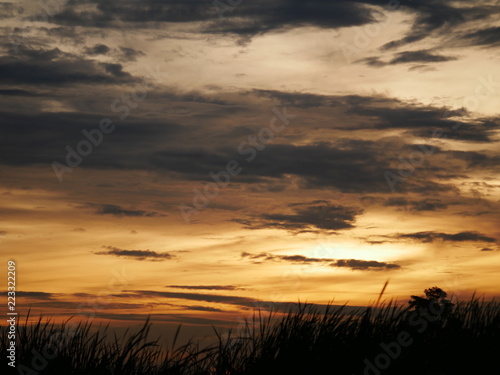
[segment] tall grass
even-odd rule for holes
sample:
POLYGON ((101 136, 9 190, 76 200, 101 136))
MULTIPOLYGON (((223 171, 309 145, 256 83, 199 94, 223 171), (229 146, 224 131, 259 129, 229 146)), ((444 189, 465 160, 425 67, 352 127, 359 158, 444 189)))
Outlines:
MULTIPOLYGON (((312 305, 299 305, 284 314, 256 312, 246 323, 244 330, 238 334, 216 331, 217 344, 204 348, 193 342, 175 348, 176 332, 171 348, 160 347, 158 339, 150 339, 150 319, 135 333, 127 332, 121 338, 111 333, 108 326, 97 330, 89 323, 80 323, 69 332, 67 322, 57 325, 41 318, 36 323, 28 324, 28 318, 18 327, 17 364, 33 370, 24 372, 10 371, 15 374, 86 375, 161 375, 165 374, 184 375, 311 374, 315 375, 364 374, 365 360, 374 361, 377 355, 384 352, 380 345, 395 342, 400 332, 407 332, 413 341, 409 346, 403 347, 400 353, 381 374, 397 374, 500 375, 500 303, 489 302, 473 297, 468 301, 458 302, 449 313, 433 316, 429 321, 421 311, 412 311, 391 301, 352 312, 342 307, 330 307, 321 313, 312 305), (32 366, 34 350, 42 355, 50 345, 58 345, 57 353, 47 352, 53 358, 38 362, 38 370, 32 366)), ((0 350, 5 354, 8 347, 7 331, 3 326, 0 333, 0 350)))

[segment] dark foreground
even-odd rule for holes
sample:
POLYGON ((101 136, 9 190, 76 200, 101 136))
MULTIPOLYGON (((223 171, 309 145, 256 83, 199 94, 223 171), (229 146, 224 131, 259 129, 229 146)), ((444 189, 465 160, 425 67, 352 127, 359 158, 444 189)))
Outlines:
POLYGON ((413 374, 454 375, 500 375, 500 303, 473 299, 453 305, 436 300, 423 300, 412 306, 396 306, 390 303, 378 308, 373 307, 347 314, 339 307, 321 314, 309 305, 299 306, 299 310, 282 315, 258 314, 247 325, 245 330, 231 335, 220 335, 218 344, 208 348, 200 348, 195 343, 167 350, 158 346, 158 340, 149 339, 149 321, 137 332, 113 339, 91 329, 90 324, 82 324, 70 330, 64 324, 58 326, 40 321, 34 325, 21 324, 18 328, 15 369, 8 366, 8 340, 5 326, 1 330, 2 374, 57 375, 144 375, 196 375, 293 374, 315 375, 356 374, 371 375, 386 374, 409 375, 413 374))

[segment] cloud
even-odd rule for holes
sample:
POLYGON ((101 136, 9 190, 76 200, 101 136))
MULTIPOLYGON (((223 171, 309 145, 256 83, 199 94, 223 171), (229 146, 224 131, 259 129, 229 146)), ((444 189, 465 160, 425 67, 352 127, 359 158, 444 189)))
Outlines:
POLYGON ((311 258, 300 255, 275 255, 267 253, 262 253, 254 254, 243 252, 240 256, 257 261, 254 263, 259 263, 263 261, 284 261, 299 264, 320 264, 327 265, 331 267, 343 267, 350 268, 353 270, 392 270, 401 268, 400 265, 393 263, 378 262, 373 260, 365 261, 367 260, 347 259, 338 259, 338 260, 326 258, 311 258))
MULTIPOLYGON (((453 56, 445 56, 432 53, 430 50, 418 50, 416 51, 406 51, 397 53, 392 59, 386 62, 377 57, 368 57, 357 61, 373 67, 383 67, 388 65, 392 65, 414 63, 434 63, 450 61, 457 60, 457 58, 453 56)), ((419 65, 419 70, 424 66, 419 65)))
POLYGON ((246 252, 242 252, 241 255, 243 258, 247 258, 252 260, 263 261, 285 261, 293 263, 303 264, 318 263, 328 263, 334 261, 333 259, 321 258, 311 258, 300 255, 275 255, 268 253, 260 253, 254 254, 246 252))
POLYGON ((482 46, 490 48, 494 47, 498 47, 500 44, 500 26, 495 27, 490 27, 469 32, 459 37, 461 39, 472 45, 482 46))
POLYGON ((376 57, 370 56, 372 57, 368 57, 357 60, 354 62, 361 63, 362 63, 369 66, 376 67, 384 67, 388 65, 390 65, 391 64, 382 60, 378 57, 376 57))
POLYGON ((128 217, 149 217, 162 216, 158 212, 154 212, 142 210, 134 210, 126 209, 121 206, 112 204, 94 204, 90 203, 87 205, 96 209, 95 214, 100 215, 111 215, 119 217, 127 216, 128 217))
POLYGON ((365 6, 362 2, 317 0, 311 3, 294 0, 277 0, 271 1, 257 0, 250 2, 242 2, 236 6, 232 7, 223 2, 206 4, 206 2, 197 0, 169 0, 161 2, 150 0, 146 0, 139 2, 126 2, 115 0, 110 0, 105 2, 95 1, 97 9, 83 12, 76 9, 72 4, 68 4, 63 11, 57 14, 52 18, 52 22, 67 25, 76 25, 96 27, 119 27, 126 23, 133 27, 144 27, 153 22, 166 22, 174 24, 185 23, 191 23, 197 25, 201 31, 212 33, 230 33, 245 36, 252 36, 275 30, 285 30, 295 27, 310 26, 322 28, 337 28, 362 25, 374 21, 372 10, 365 6))
POLYGON ((354 270, 385 270, 398 269, 402 267, 398 264, 381 262, 370 260, 370 261, 351 259, 340 259, 330 265, 332 267, 345 267, 350 268, 354 270))
POLYGON ((120 51, 123 59, 127 61, 136 61, 137 57, 146 55, 144 53, 135 49, 128 47, 122 47, 124 46, 120 47, 120 51))
POLYGON ((165 287, 182 289, 203 290, 243 290, 245 289, 234 285, 168 285, 165 287))
MULTIPOLYGON (((428 139, 434 130, 439 129, 443 131, 447 137, 451 139, 481 142, 495 142, 495 134, 500 128, 500 123, 497 118, 477 118, 472 121, 465 116, 471 115, 462 108, 456 109, 421 104, 383 96, 339 95, 325 95, 269 90, 254 90, 249 93, 257 96, 279 100, 282 106, 305 108, 329 108, 332 118, 347 115, 352 119, 346 123, 333 120, 329 123, 331 128, 345 131, 370 130, 406 129, 412 135, 428 139)), ((367 61, 371 64, 380 66, 386 64, 377 58, 368 58, 360 61, 367 61)))
POLYGON ((232 221, 242 224, 248 229, 281 229, 296 233, 316 231, 320 230, 325 231, 333 231, 353 228, 357 217, 363 213, 362 209, 331 204, 332 203, 312 203, 304 208, 293 208, 293 213, 289 214, 260 214, 256 220, 251 220, 233 219, 232 221))
POLYGON ((481 251, 494 251, 494 249, 486 247, 484 248, 482 248, 481 251))
POLYGON ((96 61, 85 59, 78 56, 63 52, 56 48, 50 50, 38 49, 31 49, 21 46, 18 53, 10 56, 0 56, 0 79, 4 84, 49 85, 92 84, 113 84, 137 82, 137 80, 128 73, 124 71, 122 64, 96 62, 96 61))
POLYGON ((382 46, 382 50, 395 49, 405 45, 417 42, 429 37, 440 36, 438 32, 445 32, 449 34, 456 32, 455 28, 462 27, 467 22, 486 20, 498 13, 498 8, 482 4, 477 4, 472 7, 464 6, 460 6, 460 3, 453 3, 447 0, 437 0, 435 1, 415 1, 402 3, 401 9, 414 15, 414 20, 410 30, 407 35, 402 38, 389 42, 382 46))
POLYGON ((88 48, 86 48, 86 52, 91 55, 103 55, 107 54, 110 50, 111 49, 107 46, 103 44, 97 44, 92 47, 88 48))
POLYGON ((51 301, 57 295, 53 293, 42 292, 20 291, 16 291, 16 295, 17 297, 26 298, 37 300, 42 300, 51 301))
POLYGON ((382 49, 394 49, 433 36, 443 30, 453 34, 456 28, 470 21, 481 21, 493 17, 498 11, 497 7, 480 4, 470 7, 444 0, 428 1, 413 1, 389 2, 385 0, 317 0, 308 2, 296 0, 266 0, 243 1, 233 5, 224 1, 211 3, 198 0, 167 0, 160 2, 153 0, 130 2, 115 0, 102 1, 98 0, 89 0, 95 6, 84 11, 76 3, 70 2, 59 12, 50 18, 50 22, 62 25, 107 28, 145 28, 158 27, 157 23, 167 23, 171 26, 189 24, 197 32, 216 34, 230 34, 239 36, 246 41, 255 36, 270 32, 284 31, 305 26, 326 29, 337 29, 347 27, 367 25, 375 22, 375 15, 388 11, 396 5, 396 9, 413 15, 413 23, 409 32, 402 38, 387 43, 382 49))
POLYGON ((99 316, 104 319, 130 321, 143 322, 149 319, 157 323, 174 323, 177 325, 182 324, 208 326, 208 327, 215 326, 229 326, 234 323, 232 320, 225 320, 195 316, 186 316, 186 314, 174 314, 170 313, 166 314, 134 314, 126 313, 128 314, 112 313, 100 313, 99 316))
POLYGON ((133 259, 141 261, 145 260, 150 261, 163 261, 176 258, 175 256, 169 253, 160 253, 155 251, 149 250, 125 250, 110 246, 102 246, 109 251, 102 251, 93 253, 99 255, 113 255, 119 257, 124 257, 133 259))
POLYGON ((194 305, 196 306, 191 306, 183 305, 182 308, 186 310, 196 311, 213 312, 226 312, 226 311, 216 308, 212 307, 202 306, 194 305))
POLYGON ((387 199, 383 205, 387 207, 403 207, 408 208, 415 211, 437 211, 446 209, 450 205, 458 204, 457 202, 447 203, 439 199, 430 198, 422 200, 410 200, 403 197, 394 197, 387 199))
POLYGON ((498 240, 475 231, 466 231, 450 234, 439 232, 427 231, 429 232, 422 232, 402 234, 398 234, 393 237, 403 239, 411 239, 426 243, 433 242, 438 240, 454 242, 463 242, 467 241, 476 242, 481 242, 494 243, 498 240))
POLYGON ((456 60, 456 57, 449 56, 445 56, 434 54, 428 50, 419 50, 417 51, 407 51, 398 53, 389 63, 392 64, 412 63, 419 62, 419 63, 426 62, 424 63, 440 62, 456 60))
MULTIPOLYGON (((237 160, 243 167, 242 173, 238 177, 238 181, 250 183, 268 183, 270 179, 278 179, 290 175, 300 177, 302 188, 336 188, 343 192, 387 192, 387 186, 383 176, 380 172, 390 168, 389 161, 386 156, 379 154, 380 143, 365 141, 345 141, 343 145, 319 143, 298 146, 290 144, 269 144, 264 150, 259 152, 258 157, 249 164, 242 155, 224 149, 211 152, 192 149, 183 151, 172 149, 159 153, 151 159, 157 168, 169 170, 184 174, 190 173, 198 176, 203 180, 212 170, 223 170, 228 160, 237 160), (370 163, 365 162, 370 159, 370 163)), ((261 219, 278 224, 281 220, 285 226, 292 227, 294 221, 301 219, 296 215, 308 215, 313 213, 303 212, 288 217, 268 216, 261 219)), ((406 187, 410 189, 415 188, 410 180, 406 187)), ((432 188, 440 190, 438 185, 432 188)), ((336 223, 328 223, 335 227, 336 223)), ((342 223, 337 223, 342 228, 342 223)), ((244 151, 250 151, 251 147, 244 151)), ((300 227, 296 222, 295 226, 300 227)))
MULTIPOLYGON (((290 309, 297 309, 298 305, 297 303, 289 302, 266 301, 247 297, 237 296, 230 296, 209 294, 189 293, 168 292, 148 290, 127 290, 119 296, 131 298, 146 298, 150 297, 155 298, 182 299, 194 301, 201 301, 211 303, 215 303, 231 305, 242 307, 246 309, 252 309, 269 310, 285 312, 290 311, 290 309)), ((337 307, 342 308, 344 313, 349 313, 359 311, 359 307, 353 306, 336 305, 308 304, 313 307, 324 310, 337 307)))
MULTIPOLYGON (((457 123, 450 118, 463 112, 436 107, 419 105, 391 98, 350 95, 342 96, 329 96, 268 91, 257 91, 234 96, 231 103, 221 100, 222 94, 207 98, 197 98, 165 93, 172 101, 190 108, 196 104, 184 100, 202 100, 209 107, 210 116, 197 114, 195 109, 190 116, 167 117, 161 120, 138 117, 120 123, 120 132, 113 133, 113 140, 103 148, 98 148, 82 162, 82 168, 129 169, 133 166, 138 169, 174 172, 177 176, 191 180, 206 180, 210 172, 224 169, 229 160, 237 160, 244 169, 238 177, 239 182, 255 184, 256 188, 267 186, 267 190, 285 189, 288 182, 279 180, 291 176, 299 179, 300 187, 307 189, 337 189, 343 192, 362 193, 389 192, 382 172, 392 170, 397 174, 397 158, 416 150, 418 145, 407 145, 404 138, 383 138, 383 130, 397 129, 408 132, 405 138, 415 134, 428 139, 434 129, 442 129, 448 138, 487 142, 493 142, 493 136, 500 127, 499 121, 480 119, 475 124, 461 123, 457 130, 450 129, 457 123), (255 116, 261 111, 242 101, 246 98, 252 101, 264 98, 270 101, 275 98, 285 105, 291 103, 303 108, 317 107, 322 116, 328 117, 327 121, 316 121, 313 130, 310 125, 314 118, 296 121, 293 131, 298 134, 296 143, 284 137, 257 152, 257 157, 251 163, 236 150, 239 144, 258 131, 249 127, 235 126, 222 128, 217 124, 229 121, 226 117, 255 116), (348 132, 354 138, 358 130, 364 130, 368 137, 377 136, 377 140, 364 140, 345 138, 348 132), (307 139, 307 134, 318 134, 332 133, 331 142, 307 139), (343 132, 343 137, 333 138, 337 131, 343 132), (201 116, 206 126, 199 125, 201 116), (203 138, 203 147, 198 146, 203 138), (189 134, 197 134, 193 139, 189 134)), ((0 147, 0 162, 12 165, 32 165, 56 161, 64 163, 66 154, 65 147, 70 144, 73 148, 82 140, 82 130, 97 126, 102 117, 82 112, 66 113, 46 113, 34 111, 30 114, 0 112, 0 121, 5 124, 16 123, 16 127, 0 127, 1 138, 11 140, 0 147)), ((443 191, 450 188, 433 177, 441 172, 448 171, 454 166, 444 167, 442 160, 429 168, 433 160, 443 155, 444 151, 430 145, 421 145, 436 152, 426 156, 425 165, 417 167, 413 177, 400 185, 408 192, 443 191)), ((485 158, 486 152, 468 153, 449 153, 450 161, 485 158)), ((158 98, 152 95, 148 100, 148 105, 159 105, 158 98)), ((252 152, 249 143, 245 148, 246 152, 252 152)), ((463 164, 455 167, 463 173, 463 164)), ((496 161, 490 157, 490 165, 496 161)))
MULTIPOLYGON (((472 142, 494 142, 494 135, 500 127, 500 121, 494 118, 463 121, 457 130, 451 129, 457 122, 453 120, 465 112, 380 96, 345 95, 341 96, 272 91, 233 92, 230 102, 223 91, 213 95, 178 95, 168 91, 150 95, 146 104, 152 108, 160 104, 165 96, 174 104, 189 108, 189 116, 167 115, 158 119, 140 115, 119 122, 120 129, 104 147, 97 147, 82 163, 82 168, 119 171, 133 169, 172 174, 174 178, 190 181, 210 181, 209 173, 224 170, 228 160, 237 160, 244 169, 234 180, 253 189, 269 191, 282 191, 290 187, 291 180, 300 189, 337 190, 344 193, 390 193, 384 174, 386 170, 398 174, 398 158, 423 148, 434 152, 425 156, 424 164, 416 166, 413 176, 397 186, 401 192, 432 193, 454 190, 453 182, 446 175, 466 175, 466 166, 490 171, 499 160, 493 151, 456 152, 452 150, 446 151, 423 140, 414 143, 413 135, 428 138, 434 130, 441 129, 448 138, 466 140, 472 142), (301 108, 315 108, 314 114, 308 118, 304 116, 290 127, 290 133, 278 138, 260 151, 247 142, 248 137, 257 134, 260 128, 253 124, 239 125, 238 120, 244 116, 258 118, 263 110, 261 103, 275 106, 277 101, 284 105, 291 103, 301 108), (242 141, 246 142, 246 154, 240 154, 237 150, 242 141), (253 149, 256 154, 255 160, 248 162, 248 154, 253 149), (360 130, 367 139, 356 139, 360 130), (230 122, 233 126, 220 126, 230 122)), ((0 138, 6 140, 0 149, 0 163, 18 166, 49 164, 55 161, 65 163, 67 145, 74 147, 83 139, 82 130, 98 126, 103 116, 83 111, 48 113, 30 106, 31 114, 0 112, 0 121, 4 124, 15 123, 16 127, 0 126, 0 138)), ((101 215, 149 217, 160 213, 111 204, 92 207, 101 215)), ((261 221, 291 226, 293 218, 256 218, 261 221)), ((67 106, 79 108, 83 102, 98 105, 92 97, 75 103, 69 102, 67 106)), ((99 110, 106 112, 111 100, 99 110)), ((295 216, 299 214, 292 211, 283 213, 295 216)))
POLYGON ((34 97, 41 96, 40 94, 30 91, 18 89, 1 89, 0 91, 0 95, 9 96, 31 97, 34 97))
POLYGON ((174 292, 155 291, 147 290, 138 290, 133 292, 134 295, 139 295, 142 297, 158 297, 162 298, 183 299, 197 301, 201 301, 213 303, 219 303, 251 307, 258 300, 253 298, 237 296, 229 296, 209 294, 192 293, 174 292))

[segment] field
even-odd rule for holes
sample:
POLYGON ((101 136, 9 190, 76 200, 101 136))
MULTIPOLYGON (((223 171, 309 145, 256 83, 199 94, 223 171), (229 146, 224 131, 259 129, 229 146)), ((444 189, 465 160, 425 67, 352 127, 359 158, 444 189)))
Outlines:
MULTIPOLYGON (((284 314, 273 312, 257 312, 239 335, 216 332, 218 344, 203 349, 194 342, 175 348, 175 337, 171 338, 172 345, 169 349, 158 345, 159 338, 151 338, 149 331, 152 323, 148 319, 140 330, 120 337, 109 337, 110 332, 94 330, 91 324, 80 324, 70 331, 66 324, 56 325, 41 319, 35 324, 20 324, 17 351, 17 370, 9 369, 14 374, 91 375, 160 375, 164 374, 183 375, 312 374, 316 375, 353 374, 397 374, 496 375, 500 373, 500 303, 493 301, 486 302, 474 296, 469 300, 450 304, 438 299, 420 299, 413 306, 396 304, 389 302, 346 313, 343 308, 333 308, 321 313, 311 305, 300 305, 284 314)), ((2 354, 7 352, 7 330, 2 326, 1 339, 2 354)))

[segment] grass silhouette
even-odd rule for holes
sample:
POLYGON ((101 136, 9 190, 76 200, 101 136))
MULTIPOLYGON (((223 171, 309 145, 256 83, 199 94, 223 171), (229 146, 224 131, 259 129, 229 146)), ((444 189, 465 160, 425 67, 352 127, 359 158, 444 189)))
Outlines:
MULTIPOLYGON (((161 375, 165 374, 180 375, 312 374, 316 375, 391 374, 500 375, 500 303, 493 301, 488 302, 473 296, 470 300, 458 302, 445 313, 399 305, 392 301, 349 312, 343 307, 330 307, 320 313, 314 305, 299 304, 285 314, 256 312, 239 334, 216 331, 217 344, 203 348, 193 342, 174 348, 179 331, 175 333, 171 348, 160 347, 158 339, 150 339, 150 319, 135 333, 127 332, 121 337, 111 334, 107 327, 98 331, 89 323, 79 323, 70 330, 68 321, 57 325, 40 317, 36 323, 28 324, 28 318, 18 326, 16 370, 6 366, 11 374, 90 375, 161 375), (395 341, 403 333, 411 343, 397 351, 395 341), (381 353, 390 359, 390 364, 378 361, 384 369, 376 366, 377 358, 381 353), (384 346, 393 348, 392 356, 383 350, 384 346)), ((0 345, 3 354, 8 350, 7 328, 1 326, 0 345)))

